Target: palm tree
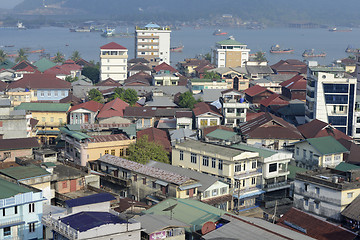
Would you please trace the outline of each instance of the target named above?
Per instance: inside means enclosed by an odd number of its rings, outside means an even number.
[[[65,59],[63,54],[58,51],[53,59],[53,62],[56,63],[63,63]]]
[[[0,63],[4,62],[7,58],[7,54],[2,50],[0,48]]]
[[[78,51],[74,51],[72,54],[71,59],[76,62],[77,61],[81,58],[81,56],[79,52]]]
[[[23,61],[27,61],[28,59],[28,55],[27,57],[26,52],[25,50],[21,48],[21,49],[18,50],[18,55],[15,60],[17,63]]]

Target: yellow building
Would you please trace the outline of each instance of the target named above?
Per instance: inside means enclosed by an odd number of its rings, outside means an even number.
[[[31,114],[33,118],[39,121],[37,124],[37,130],[38,128],[37,137],[41,144],[45,144],[52,145],[56,144],[55,140],[58,136],[59,132],[59,128],[65,124],[67,120],[67,113],[70,108],[70,104],[66,103],[23,103],[22,103],[14,109],[19,110],[23,109],[28,113],[26,114]]]

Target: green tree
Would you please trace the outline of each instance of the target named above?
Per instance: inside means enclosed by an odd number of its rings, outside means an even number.
[[[104,102],[104,99],[102,93],[97,89],[94,88],[92,89],[88,92],[88,99],[91,100],[99,102],[102,102],[100,103]]]
[[[132,89],[128,89],[124,90],[123,88],[115,88],[114,92],[110,98],[110,100],[112,100],[116,98],[119,98],[128,103],[132,106],[137,102],[138,98],[136,90]]]
[[[267,61],[267,60],[264,53],[260,51],[259,51],[257,52],[256,52],[254,60],[258,62],[263,62]]]
[[[207,53],[204,55],[204,59],[209,61],[210,63],[211,61],[211,53]]]
[[[72,82],[79,80],[78,79],[78,77],[76,77],[66,76],[65,79],[65,81]]]
[[[85,76],[90,79],[93,83],[94,84],[98,83],[99,81],[100,76],[100,72],[98,68],[97,67],[93,67],[87,66],[82,69],[82,75]]]
[[[221,77],[218,73],[211,71],[209,72],[205,70],[203,76],[203,78],[208,79],[221,79]]]
[[[149,160],[152,160],[165,163],[170,163],[169,157],[167,153],[164,149],[163,146],[157,143],[148,141],[148,137],[149,136],[145,135],[144,136],[138,139],[137,139],[136,143],[131,144],[127,150],[129,154],[129,155],[128,159],[139,163],[145,164],[149,162]]]
[[[183,108],[188,108],[193,109],[195,104],[198,102],[193,96],[191,92],[189,91],[184,93],[179,96],[179,106]]]
[[[26,55],[26,51],[23,49],[19,49],[17,53],[18,55],[15,60],[17,63],[22,61],[26,61],[28,60],[28,56]]]
[[[74,51],[72,54],[71,59],[76,62],[76,61],[80,60],[81,56],[79,52],[78,51]]]
[[[53,60],[54,63],[63,63],[65,60],[64,55],[62,53],[58,51],[54,57]]]
[[[0,49],[0,63],[4,62],[7,58],[7,54],[5,53],[6,52]]]

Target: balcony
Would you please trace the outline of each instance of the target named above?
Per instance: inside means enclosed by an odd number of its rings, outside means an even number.
[[[42,219],[42,223],[48,227],[52,230],[57,232],[69,239],[74,240],[74,239],[78,239],[79,232],[76,230],[58,220],[56,220],[50,217],[44,217],[43,215]]]
[[[287,183],[289,182],[284,181],[286,182],[281,182],[269,184],[265,184],[263,188],[264,190],[268,192],[270,191],[274,191],[286,188],[289,188],[290,186],[291,185]]]
[[[247,178],[254,177],[262,175],[262,169],[263,168],[259,167],[258,168],[247,171],[241,172],[235,172],[234,175],[234,179],[239,180]]]
[[[131,185],[131,180],[126,178],[118,177],[116,177],[112,175],[104,173],[104,176],[101,176],[102,179],[113,183],[115,184],[119,184],[126,187],[130,187]]]
[[[260,185],[255,185],[257,186],[247,187],[240,187],[240,199],[242,195],[245,195],[255,193],[258,191],[262,191],[262,186]],[[233,195],[235,196],[239,196],[239,190],[237,187],[235,190],[234,188]]]

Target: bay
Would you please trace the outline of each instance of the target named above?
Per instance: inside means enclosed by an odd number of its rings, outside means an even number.
[[[198,54],[204,54],[209,53],[217,41],[224,40],[230,36],[234,36],[237,41],[248,45],[252,54],[262,50],[271,65],[282,59],[294,59],[305,60],[301,55],[305,49],[314,49],[316,53],[326,52],[327,56],[323,58],[312,58],[308,60],[316,60],[323,65],[327,65],[338,59],[344,58],[349,55],[344,51],[348,45],[352,45],[353,47],[360,48],[360,29],[356,28],[349,32],[331,32],[326,29],[302,29],[280,28],[269,28],[258,30],[254,30],[239,28],[223,28],[222,31],[227,32],[228,36],[214,36],[212,34],[216,28],[207,27],[196,29],[192,27],[184,27],[179,30],[174,30],[171,34],[171,46],[185,45],[183,51],[179,53],[171,52],[171,65],[175,66],[177,62],[181,61],[187,58],[195,57]],[[92,60],[99,61],[100,46],[113,41],[128,48],[129,59],[134,58],[134,52],[135,42],[134,38],[125,38],[121,37],[111,38],[102,38],[99,32],[80,33],[76,32],[70,32],[68,28],[50,27],[44,27],[37,29],[18,30],[10,29],[0,29],[0,47],[10,54],[14,54],[19,48],[29,48],[32,50],[43,49],[53,57],[58,51],[64,54],[66,58],[70,58],[73,51],[80,51],[81,57],[87,60]],[[270,46],[278,44],[283,48],[293,48],[295,51],[291,54],[273,54],[269,53]],[[116,32],[134,32],[134,26],[116,28]],[[29,54],[29,60],[34,61],[39,59],[40,54]],[[13,47],[4,47],[7,45],[16,45]]]

